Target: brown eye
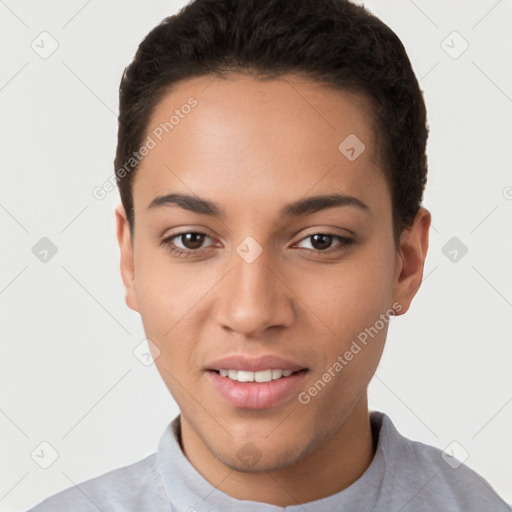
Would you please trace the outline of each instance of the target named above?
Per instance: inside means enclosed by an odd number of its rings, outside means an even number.
[[[188,233],[185,233],[178,236],[177,238],[181,239],[181,241],[185,249],[193,250],[201,248],[204,241],[206,235],[202,233],[192,232]]]
[[[205,233],[201,232],[181,232],[164,239],[159,243],[170,252],[180,257],[185,258],[193,255],[197,255],[208,249],[208,247],[202,247],[206,239],[210,239],[212,238]]]
[[[310,235],[301,240],[300,243],[308,241],[312,248],[302,247],[308,250],[319,253],[328,253],[345,250],[350,245],[354,243],[354,240],[350,238],[333,234],[315,233],[317,234]],[[338,242],[334,245],[333,247],[333,242]]]
[[[310,237],[312,241],[312,245],[315,249],[320,250],[324,250],[329,248],[330,247],[333,240],[333,236],[329,235],[319,234],[315,234]]]

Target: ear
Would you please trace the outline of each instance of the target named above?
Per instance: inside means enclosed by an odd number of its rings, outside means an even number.
[[[117,238],[120,249],[120,268],[125,290],[125,301],[129,308],[138,312],[137,297],[135,287],[135,276],[133,250],[133,245],[130,238],[130,231],[127,216],[124,208],[121,203],[115,208]]]
[[[404,314],[409,308],[413,298],[416,294],[422,282],[424,265],[429,243],[429,231],[431,220],[431,215],[425,208],[421,207],[416,215],[412,225],[403,231],[400,241],[400,245],[397,257],[397,263],[395,287],[394,292],[394,301],[402,306],[397,315]]]

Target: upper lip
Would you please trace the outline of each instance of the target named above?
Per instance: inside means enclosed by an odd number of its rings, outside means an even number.
[[[215,360],[206,366],[206,370],[212,370],[229,369],[255,372],[270,369],[277,369],[294,371],[298,371],[307,368],[291,360],[282,358],[274,355],[263,355],[256,357],[245,356],[237,354],[223,357]]]

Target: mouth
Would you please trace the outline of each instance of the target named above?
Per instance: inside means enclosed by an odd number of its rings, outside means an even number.
[[[258,356],[246,354],[232,353],[209,363],[204,369],[207,377],[217,397],[221,399],[223,403],[239,409],[264,409],[281,405],[293,399],[299,386],[304,385],[305,377],[310,370],[299,362],[273,354],[259,354]]]
[[[281,379],[290,377],[292,375],[302,372],[307,372],[307,367],[296,371],[279,369],[268,369],[257,371],[229,369],[209,370],[214,372],[221,377],[229,379],[233,381],[248,383],[249,382],[266,383]]]

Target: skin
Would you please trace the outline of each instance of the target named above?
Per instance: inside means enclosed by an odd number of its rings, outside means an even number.
[[[346,488],[364,474],[374,455],[366,390],[381,356],[387,332],[387,325],[307,404],[300,403],[295,393],[279,405],[261,410],[238,409],[225,402],[208,381],[205,365],[226,354],[271,354],[298,361],[309,370],[299,391],[308,390],[365,329],[372,325],[396,303],[405,314],[420,285],[427,251],[430,214],[421,207],[411,227],[402,232],[399,248],[394,244],[390,189],[383,174],[369,104],[363,96],[335,90],[293,75],[267,81],[235,73],[226,79],[202,77],[181,82],[158,103],[148,125],[148,134],[193,95],[199,103],[141,162],[133,185],[135,224],[133,244],[123,206],[116,208],[117,231],[127,306],[140,313],[147,337],[159,348],[155,364],[181,411],[182,449],[194,467],[210,483],[235,498],[284,506],[316,500]],[[340,206],[288,219],[279,215],[284,204],[306,197],[334,192],[353,196],[369,207]],[[154,197],[169,192],[182,192],[213,201],[226,212],[225,218],[190,212],[175,205],[147,209]],[[207,232],[203,243],[195,246],[182,237],[173,239],[175,246],[197,252],[185,258],[173,254],[159,242],[173,234]],[[337,148],[350,133],[365,143],[365,152],[351,162]],[[249,235],[262,247],[262,253],[249,265],[235,249]],[[333,238],[325,250],[310,237],[316,234],[332,234],[351,238],[354,243],[345,245]],[[258,460],[250,466],[236,455],[249,443]]]

